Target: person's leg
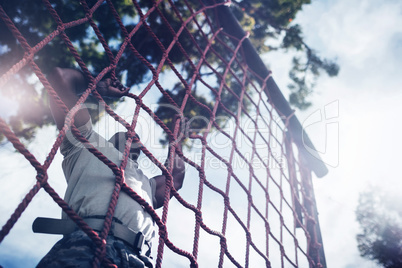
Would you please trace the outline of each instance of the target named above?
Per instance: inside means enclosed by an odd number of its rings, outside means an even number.
[[[92,267],[95,251],[95,245],[91,239],[82,231],[76,231],[66,236],[55,244],[46,256],[41,260],[37,266],[39,268],[51,267],[86,268]],[[105,257],[120,268],[146,268],[144,267],[152,268],[153,266],[150,258],[138,256],[131,247],[121,240],[113,237],[114,236],[107,236],[106,255]]]
[[[107,239],[106,253],[106,257],[120,268],[120,267],[141,268],[147,268],[145,267],[152,268],[153,266],[150,258],[140,256],[135,252],[134,252],[133,248],[121,240],[113,237],[114,236],[109,236]]]
[[[49,252],[37,265],[38,268],[47,267],[67,267],[72,268],[77,267],[92,267],[92,264],[94,256],[94,244],[90,238],[82,231],[77,231],[63,237],[64,238],[57,242]]]

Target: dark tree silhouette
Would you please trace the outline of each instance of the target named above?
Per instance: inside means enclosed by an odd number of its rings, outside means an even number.
[[[310,0],[295,1],[263,0],[237,0],[231,7],[243,28],[251,33],[250,39],[260,53],[276,50],[289,50],[304,51],[304,57],[294,58],[290,76],[292,80],[290,102],[301,109],[307,108],[310,104],[307,99],[321,70],[332,76],[337,75],[339,68],[334,62],[322,58],[303,41],[301,28],[297,25],[288,26],[303,5],[309,4]],[[18,136],[28,141],[33,137],[39,127],[53,123],[47,104],[46,94],[39,82],[33,78],[31,67],[25,66],[10,83],[0,89],[0,95],[19,102],[18,111],[8,117],[7,121]],[[188,18],[191,13],[190,9],[197,10],[203,5],[213,2],[213,0],[191,0],[187,1],[161,1],[157,10],[151,13],[146,22],[161,44],[157,43],[146,27],[141,26],[131,40],[137,51],[154,66],[159,64],[164,54],[160,44],[167,48],[174,38],[171,30],[177,32],[183,24],[176,11],[184,18]],[[22,0],[0,0],[1,5],[32,47],[58,27],[41,0],[26,1]],[[195,26],[188,26],[179,37],[179,45],[175,45],[169,55],[169,59],[180,71],[185,81],[190,81],[194,72],[193,66],[187,59],[197,62],[203,53],[194,45],[194,41],[204,48],[215,26],[207,16],[198,16],[199,24],[202,30]],[[86,23],[80,26],[66,29],[66,33],[89,69],[94,75],[110,64],[109,60],[90,24]],[[61,37],[57,37],[35,56],[35,62],[45,74],[55,66],[72,68],[78,66]],[[116,68],[116,75],[127,87],[151,80],[152,72],[127,48]],[[114,54],[119,50],[119,46],[125,37],[105,0],[92,16]],[[23,57],[24,51],[19,43],[0,19],[0,76],[7,71]],[[65,23],[85,17],[85,10],[79,1],[55,0],[51,4]],[[139,10],[134,7],[131,1],[123,0],[112,0],[128,31],[132,30],[139,22]],[[216,96],[213,92],[207,96],[196,89],[200,87],[199,80],[210,76],[214,72],[202,70],[191,90],[196,100],[207,106],[212,108]],[[217,117],[236,111],[239,104],[235,95],[224,90],[221,97],[223,104],[229,109],[220,108],[217,112]],[[207,60],[212,66],[218,66],[221,61],[228,62],[231,56],[222,45],[214,45],[213,49],[217,53],[208,53]],[[236,95],[241,86],[235,76],[242,69],[235,63],[231,66],[233,72],[224,79]],[[180,82],[171,89],[167,89],[169,94],[180,105],[186,90],[186,85]],[[174,111],[162,106],[155,112],[164,122],[170,126]],[[185,116],[202,115],[209,119],[207,112],[190,104],[185,111]],[[138,3],[143,13],[153,6],[154,1],[148,0],[139,0]],[[193,121],[193,129],[201,129],[206,126],[204,121]],[[281,46],[271,46],[269,40],[281,40]],[[86,0],[90,9],[95,4],[96,0]],[[220,76],[214,78],[217,85],[222,81]],[[158,103],[163,104],[168,102],[163,96]],[[206,13],[212,18],[216,14],[211,10]],[[242,104],[247,110],[248,104],[246,99]],[[174,2],[175,9],[171,8],[170,2]],[[169,21],[170,29],[164,21]],[[0,141],[4,138],[0,135]]]
[[[400,195],[389,193],[377,188],[370,188],[369,190],[360,194],[359,203],[356,213],[357,219],[360,224],[362,232],[357,235],[358,246],[361,256],[373,260],[387,268],[395,268],[402,267],[402,199]]]
[[[301,52],[301,56],[295,56],[293,59],[293,68],[288,72],[292,82],[289,86],[291,93],[289,97],[289,102],[296,107],[303,110],[307,108],[312,104],[308,101],[308,97],[312,91],[321,72],[323,71],[332,77],[337,75],[339,71],[339,67],[335,61],[321,58],[316,51],[304,42],[301,26],[297,24],[290,25],[296,15],[302,8],[302,6],[311,2],[310,0],[293,1],[265,0],[244,0],[235,2],[239,10],[235,13],[244,26],[252,32],[251,39],[259,52],[267,52],[277,50],[283,50],[287,51],[292,49]],[[266,45],[266,41],[270,39],[282,40],[281,44],[277,46]]]

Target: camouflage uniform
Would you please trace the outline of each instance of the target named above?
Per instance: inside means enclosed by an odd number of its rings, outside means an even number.
[[[49,252],[40,262],[37,267],[41,268],[44,267],[57,267],[80,268],[93,267],[93,263],[96,247],[94,243],[83,231],[80,230],[64,236],[61,240],[57,242]],[[127,244],[121,240],[110,235],[107,237],[106,252],[105,257],[120,268],[133,267],[137,268],[148,267],[153,267],[150,259],[144,256],[140,256]]]

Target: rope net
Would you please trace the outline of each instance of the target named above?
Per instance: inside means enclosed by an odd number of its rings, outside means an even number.
[[[1,19],[23,51],[23,55],[5,72],[1,74],[0,87],[5,88],[17,78],[20,71],[27,67],[40,82],[41,88],[66,111],[66,120],[45,160],[39,161],[12,129],[6,117],[0,119],[0,131],[15,148],[35,168],[36,180],[10,216],[2,214],[0,242],[12,231],[13,227],[40,191],[45,191],[58,205],[96,244],[93,266],[115,267],[105,257],[104,240],[111,228],[112,218],[119,195],[122,190],[145,208],[155,221],[158,233],[153,254],[156,267],[179,265],[195,267],[321,267],[319,252],[322,246],[318,243],[315,204],[310,171],[302,161],[287,127],[290,118],[280,114],[265,94],[267,77],[260,77],[247,66],[242,45],[248,36],[239,39],[227,34],[217,21],[216,7],[227,5],[227,2],[187,1],[124,1],[124,8],[131,10],[130,16],[120,14],[122,8],[113,1],[80,1],[81,16],[66,22],[50,0],[41,1],[56,26],[38,42],[33,43],[20,32],[18,24],[7,14],[15,11],[0,7]],[[112,170],[116,177],[115,186],[103,228],[100,234],[94,231],[67,204],[51,184],[48,171],[69,128],[76,136],[99,159]],[[99,104],[105,107],[106,115],[129,133],[123,162],[118,166],[111,162],[86,140],[74,125],[74,116],[85,101],[94,97]],[[76,65],[90,82],[74,108],[68,109],[47,80],[35,57],[55,42],[74,57]],[[167,176],[164,206],[157,212],[124,182],[124,173],[131,141],[141,143],[142,157]],[[131,103],[131,117],[119,116],[115,106],[102,98],[95,90],[96,84],[108,75],[114,79],[135,75],[135,70],[129,70],[119,78],[119,68],[123,68],[128,60],[137,62],[138,70],[143,70],[145,80],[133,86],[124,103]],[[152,129],[166,140],[171,148],[176,148],[175,141],[185,132],[189,148],[182,150],[170,150],[169,158],[179,155],[186,164],[186,177],[180,193],[172,185],[171,166],[165,167],[151,141],[142,143],[133,133],[140,133],[141,141]],[[102,66],[98,75],[93,75],[93,63],[87,63],[78,47],[84,43],[71,42],[70,28],[87,26],[87,35],[100,41],[92,48],[102,52],[108,63]],[[111,39],[104,35],[97,19],[106,11],[112,15],[119,38]],[[136,37],[141,35],[154,44],[154,61],[144,52],[144,44]],[[167,117],[159,107],[171,107],[179,117],[188,117],[184,124]],[[139,117],[146,118],[149,130],[140,131]],[[163,25],[163,32],[154,28]],[[135,26],[127,27],[128,22]]]

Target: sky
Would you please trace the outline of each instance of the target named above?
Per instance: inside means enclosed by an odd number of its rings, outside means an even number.
[[[314,180],[315,190],[327,263],[329,267],[377,267],[359,256],[355,236],[360,230],[355,218],[355,211],[358,200],[358,194],[366,189],[369,184],[396,193],[402,186],[399,169],[400,163],[398,153],[402,148],[400,137],[402,128],[397,117],[402,114],[402,77],[400,71],[402,67],[402,2],[390,0],[379,1],[363,0],[328,0],[326,1],[312,1],[312,5],[306,5],[294,22],[302,26],[306,42],[326,57],[336,58],[340,66],[340,73],[336,78],[330,78],[323,76],[319,79],[312,99],[313,107],[305,112],[297,114],[319,151],[323,151],[322,156],[330,171],[326,177]],[[284,90],[287,84],[286,69],[280,61],[282,54],[271,57],[267,54],[265,59],[270,63],[279,87]],[[322,114],[322,121],[312,120],[318,114]],[[333,117],[325,117],[325,110]]]
[[[402,148],[402,142],[399,138],[402,128],[398,123],[398,115],[402,114],[402,77],[400,73],[402,66],[402,2],[397,0],[374,1],[370,0],[333,0],[313,1],[311,5],[306,5],[293,22],[301,25],[307,43],[324,57],[336,58],[341,68],[338,76],[334,78],[321,75],[311,99],[313,106],[306,111],[296,113],[329,168],[329,174],[322,178],[313,178],[321,228],[328,267],[352,268],[357,267],[377,267],[373,262],[367,261],[359,256],[355,237],[360,230],[355,218],[358,195],[370,185],[383,188],[389,191],[396,191],[402,187],[401,179],[398,175],[400,163],[397,154]],[[34,234],[27,228],[38,214],[26,211],[0,246],[0,261],[3,267],[30,267],[60,238],[47,235]],[[32,186],[34,178],[25,175],[33,170],[20,155],[5,154],[9,147],[3,147],[0,154],[2,191],[13,192],[12,196],[0,195],[0,215],[10,215],[19,201]],[[271,69],[278,85],[287,95],[288,73],[291,55],[280,53],[270,53],[263,56],[264,61]],[[31,206],[43,216],[56,217],[60,214],[60,210],[48,196],[42,192],[32,202]],[[47,140],[55,135],[55,129],[45,128],[37,135],[45,137],[29,148],[43,162],[51,145]],[[62,192],[65,186],[64,180],[60,180],[60,170],[61,157],[58,155],[49,171],[50,182],[55,189]],[[15,252],[22,252],[21,262],[17,266],[10,256],[14,256]],[[20,187],[17,193],[15,189],[16,184]],[[183,266],[189,262],[184,260]]]

